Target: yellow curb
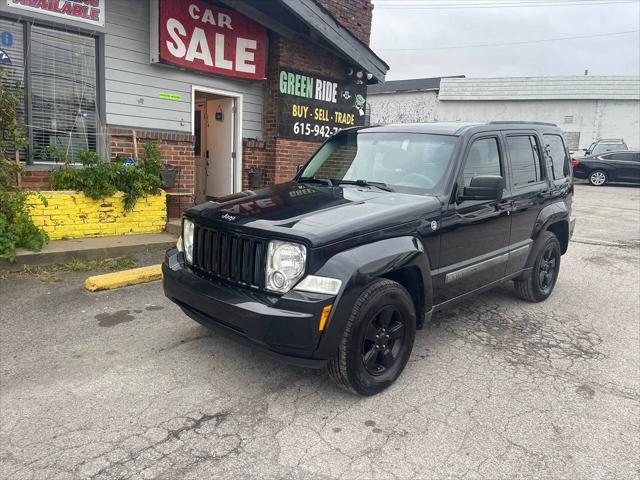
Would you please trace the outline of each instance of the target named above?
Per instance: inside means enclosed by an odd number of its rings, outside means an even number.
[[[126,286],[149,282],[161,279],[162,277],[161,264],[137,268],[89,277],[86,280],[84,285],[86,289],[93,292],[101,290],[114,289]]]

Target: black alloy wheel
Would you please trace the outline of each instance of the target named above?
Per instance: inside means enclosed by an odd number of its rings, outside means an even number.
[[[561,248],[559,240],[553,232],[545,231],[536,243],[531,254],[534,260],[532,266],[521,276],[514,280],[515,291],[520,298],[532,302],[539,302],[544,300],[550,296],[553,291],[556,284],[560,269],[561,257]]]
[[[549,295],[557,279],[557,266],[558,262],[556,249],[555,249],[553,244],[548,244],[542,254],[538,267],[538,279],[540,291],[544,294]]]
[[[380,278],[373,281],[365,288],[354,303],[351,313],[344,326],[338,328],[344,328],[336,357],[330,360],[327,366],[327,372],[337,385],[355,394],[366,396],[377,394],[389,386],[400,376],[408,361],[414,343],[416,328],[416,311],[412,297],[402,285],[389,279]]]
[[[405,320],[399,310],[394,305],[386,305],[370,318],[362,342],[362,359],[365,369],[372,375],[380,375],[394,366],[397,361],[405,339]]]

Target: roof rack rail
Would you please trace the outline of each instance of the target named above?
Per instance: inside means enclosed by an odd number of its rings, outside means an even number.
[[[546,122],[524,121],[492,121],[487,124],[529,124],[540,125],[557,127],[557,124],[553,123]]]

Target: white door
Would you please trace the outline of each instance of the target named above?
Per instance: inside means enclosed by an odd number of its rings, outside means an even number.
[[[208,100],[206,104],[207,116],[207,129],[206,140],[208,153],[207,166],[207,177],[206,194],[210,197],[220,197],[234,193],[234,164],[235,112],[235,98],[222,98],[224,99]]]

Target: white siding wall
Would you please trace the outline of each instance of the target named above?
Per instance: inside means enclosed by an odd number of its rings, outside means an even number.
[[[599,138],[617,138],[621,137],[625,139],[629,148],[640,150],[640,101],[626,101],[607,100],[603,101],[599,101],[599,115],[596,123]]]
[[[191,132],[191,85],[243,93],[243,138],[262,138],[262,82],[237,80],[185,71],[177,68],[154,64],[150,64],[149,4],[148,0],[109,0],[106,11],[105,46],[106,118],[109,126],[134,127],[140,129],[160,129],[185,132]],[[182,97],[180,101],[166,100],[159,97],[160,92],[176,93]]]
[[[414,92],[402,93],[369,95],[367,100],[370,108],[370,124],[407,123],[414,123],[435,121],[435,112],[437,100],[437,95],[435,91],[433,92],[425,91],[427,92]]]
[[[531,100],[527,101],[439,101],[436,116],[438,121],[452,121],[477,122],[508,120],[526,120],[556,123],[565,132],[580,132],[580,148],[587,148],[594,139],[607,137],[624,138],[630,148],[640,148],[640,101],[630,100]],[[572,123],[565,123],[566,116],[573,116]]]
[[[552,77],[514,77],[492,78],[443,78],[440,87],[440,100],[531,100],[552,99],[556,100],[571,99],[588,99],[593,100],[604,99],[640,99],[640,76],[556,76]]]
[[[405,93],[369,94],[368,101],[371,111],[371,123],[399,123],[441,121],[484,122],[506,120],[538,121],[555,123],[565,131],[580,134],[579,148],[586,148],[597,138],[624,138],[630,148],[640,149],[640,76],[626,77],[605,76],[599,77],[581,77],[468,78],[444,78],[441,82],[439,95],[429,91]]]

